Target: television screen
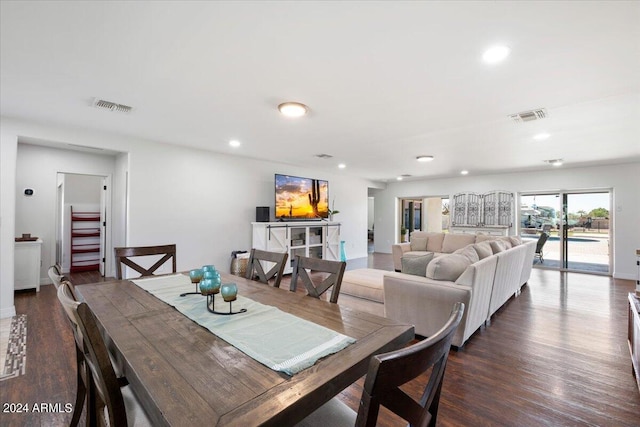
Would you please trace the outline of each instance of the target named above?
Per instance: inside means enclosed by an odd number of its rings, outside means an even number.
[[[320,219],[328,217],[328,181],[277,174],[275,176],[275,217],[281,219]]]

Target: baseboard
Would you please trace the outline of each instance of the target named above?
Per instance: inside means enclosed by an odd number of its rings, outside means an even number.
[[[16,315],[15,307],[13,304],[13,306],[1,309],[0,310],[0,318],[3,318],[12,317]]]
[[[632,280],[634,281],[638,279],[637,278],[636,276],[632,274],[618,273],[614,273],[613,276],[615,279]]]

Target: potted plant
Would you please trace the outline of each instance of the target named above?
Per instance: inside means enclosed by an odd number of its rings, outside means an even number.
[[[340,211],[335,209],[335,198],[332,203],[332,205],[331,209],[328,209],[329,219],[329,221],[333,221],[333,216],[336,214],[340,213]]]
[[[401,235],[401,242],[405,242],[407,233],[407,229],[403,226],[401,226],[401,231],[400,229]]]

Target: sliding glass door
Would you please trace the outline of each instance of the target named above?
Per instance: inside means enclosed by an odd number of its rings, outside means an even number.
[[[520,236],[526,240],[535,239],[538,243],[534,265],[545,268],[606,274],[610,274],[610,191],[605,191],[565,192],[526,194],[520,194]]]

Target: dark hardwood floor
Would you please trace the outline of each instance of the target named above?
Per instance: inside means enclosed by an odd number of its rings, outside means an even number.
[[[627,295],[633,288],[633,282],[592,275],[534,269],[531,279],[518,298],[513,298],[493,316],[491,325],[476,332],[461,351],[451,351],[442,391],[438,425],[445,426],[640,426],[640,395],[631,372],[631,365],[627,342]],[[41,286],[41,292],[17,292],[15,302],[17,314],[27,314],[28,335],[26,375],[0,382],[0,402],[4,403],[57,404],[73,403],[75,394],[74,342],[64,314],[56,299],[54,286]],[[71,418],[71,413],[45,411],[18,414],[2,413],[0,419],[1,426],[65,426]],[[349,261],[349,268],[372,267],[391,270],[391,255],[375,254],[366,259]],[[363,379],[339,394],[342,399],[356,410],[361,393]],[[379,426],[405,426],[404,422],[383,410],[379,419]],[[95,274],[83,273],[71,277],[78,284],[96,281]],[[426,379],[421,378],[405,386],[408,392],[416,392]],[[351,305],[351,299],[340,296],[339,304]],[[284,279],[281,287],[289,287]]]

